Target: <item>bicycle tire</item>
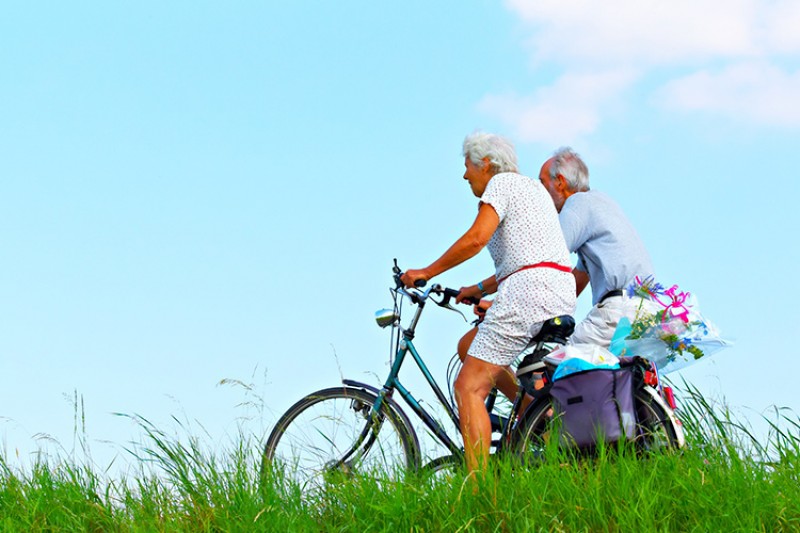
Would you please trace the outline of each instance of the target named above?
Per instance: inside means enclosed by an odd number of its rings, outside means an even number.
[[[342,479],[336,476],[373,475],[388,479],[396,477],[405,469],[418,469],[420,452],[412,430],[398,413],[386,402],[381,406],[378,432],[374,432],[373,425],[377,421],[370,419],[369,414],[377,398],[373,393],[353,387],[337,387],[322,390],[309,394],[297,402],[278,420],[264,447],[260,475],[261,482],[277,485],[284,489],[309,494],[323,490],[327,483]],[[353,446],[363,436],[362,442],[353,450]]]
[[[633,443],[637,451],[644,452],[681,448],[684,444],[683,433],[679,422],[672,411],[660,398],[654,390],[645,387],[634,392],[634,404],[637,414],[637,421]],[[545,457],[545,450],[550,443],[550,435],[558,435],[557,421],[552,416],[552,397],[547,395],[533,403],[524,414],[514,437],[514,450],[524,461],[541,460]]]
[[[451,476],[462,470],[464,466],[464,459],[462,455],[449,454],[442,456],[436,457],[425,464],[422,469],[422,472],[437,477],[445,476],[449,474]]]
[[[543,460],[545,452],[550,440],[549,435],[557,430],[552,415],[552,397],[548,394],[538,399],[528,406],[514,432],[512,443],[513,452],[518,455],[523,464],[533,463]]]
[[[637,413],[637,432],[634,440],[637,450],[644,452],[683,448],[685,444],[682,427],[674,413],[653,388],[645,387],[635,392],[635,406]]]

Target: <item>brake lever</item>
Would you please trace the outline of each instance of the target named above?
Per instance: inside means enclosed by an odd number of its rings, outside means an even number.
[[[402,270],[399,268],[396,257],[394,259],[394,264],[392,268],[393,275],[396,285],[396,289],[401,289],[405,287],[400,278],[403,274]]]
[[[469,321],[463,312],[456,308],[451,305],[448,300],[448,302],[444,302],[438,303],[439,306],[446,309],[453,311],[460,315],[466,321],[464,322],[469,322]]]
[[[443,295],[442,300],[436,303],[441,307],[455,312],[461,315],[465,322],[469,322],[469,321],[463,312],[456,308],[450,303],[451,299],[457,296],[461,292],[453,289],[444,288],[442,293]]]
[[[472,297],[467,297],[462,300],[462,303],[466,303],[471,305],[476,306],[480,304],[480,299]],[[464,313],[457,309],[456,309],[449,305],[449,300],[447,301],[447,307],[459,313],[464,317],[465,321],[469,322]],[[472,321],[472,325],[476,326],[483,321],[483,316],[479,316],[478,318]],[[487,309],[480,307],[478,309],[485,314]],[[459,291],[455,291],[455,295],[457,295]]]
[[[397,289],[404,288],[404,284],[401,280],[401,278],[404,274],[397,264],[397,260],[395,257],[394,264],[392,270]],[[427,282],[421,279],[414,280],[414,288],[420,289],[426,286]]]

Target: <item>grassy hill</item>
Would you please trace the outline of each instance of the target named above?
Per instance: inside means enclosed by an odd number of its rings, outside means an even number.
[[[106,479],[90,466],[69,461],[43,460],[23,470],[0,462],[0,531],[438,531],[800,531],[800,425],[794,416],[779,415],[766,441],[760,443],[747,432],[747,427],[695,396],[685,403],[682,413],[689,438],[688,448],[678,453],[659,453],[642,458],[612,446],[590,459],[577,459],[552,449],[541,465],[530,469],[508,461],[493,463],[489,474],[474,483],[462,472],[436,477],[409,473],[397,481],[365,476],[343,479],[309,501],[258,482],[259,439],[242,436],[236,447],[218,457],[203,451],[197,439],[176,440],[140,420],[150,444],[140,452],[140,472],[120,479]]]

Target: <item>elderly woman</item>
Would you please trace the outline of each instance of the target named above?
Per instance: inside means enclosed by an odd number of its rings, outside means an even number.
[[[425,268],[408,270],[401,279],[409,288],[418,280],[428,280],[471,258],[487,245],[495,265],[495,274],[474,285],[462,288],[457,301],[482,297],[492,293],[498,293],[470,344],[455,386],[467,466],[471,471],[485,467],[491,441],[491,424],[484,402],[490,391],[496,385],[506,392],[515,379],[509,366],[541,328],[543,322],[556,316],[574,313],[576,289],[568,252],[552,200],[540,182],[519,174],[514,149],[509,141],[497,135],[478,132],[466,137],[463,144],[466,170],[464,176],[476,197],[480,198],[477,217],[468,231],[451,246],[441,257]]]

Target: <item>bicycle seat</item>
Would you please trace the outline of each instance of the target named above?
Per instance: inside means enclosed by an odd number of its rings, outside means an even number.
[[[530,381],[534,372],[543,372],[546,365],[542,360],[544,356],[550,353],[550,349],[543,347],[537,350],[538,343],[552,343],[565,344],[568,337],[573,333],[575,326],[575,319],[569,315],[561,315],[545,321],[539,333],[533,337],[526,348],[521,354],[523,358],[519,364],[516,373],[523,387],[530,393],[531,385]]]
[[[540,331],[530,342],[529,345],[541,342],[553,342],[562,344],[566,343],[567,338],[573,333],[575,326],[575,321],[573,317],[569,315],[562,315],[550,319],[544,322]]]

